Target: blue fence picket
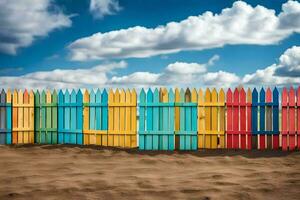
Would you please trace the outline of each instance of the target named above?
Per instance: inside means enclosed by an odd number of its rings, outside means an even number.
[[[156,88],[154,92],[153,99],[153,105],[157,105],[156,106],[153,106],[153,116],[158,116],[158,117],[154,117],[152,121],[153,121],[153,132],[156,133],[154,132],[158,133],[159,130],[159,107],[157,106],[159,103],[159,92],[157,88]],[[159,135],[157,134],[155,134],[151,137],[153,137],[153,150],[159,150]]]

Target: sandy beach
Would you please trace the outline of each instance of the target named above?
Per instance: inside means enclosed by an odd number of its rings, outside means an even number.
[[[142,152],[135,150],[106,149],[94,147],[62,146],[58,145],[50,146],[0,146],[0,199],[300,199],[300,152],[289,153],[278,151],[225,151],[172,152]]]

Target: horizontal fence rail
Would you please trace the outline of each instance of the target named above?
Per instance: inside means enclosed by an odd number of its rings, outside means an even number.
[[[279,89],[275,88],[245,89],[241,87],[227,90],[214,88],[210,89],[174,89],[158,88],[146,90],[142,89],[138,94],[134,89],[98,90],[66,90],[52,91],[46,90],[40,91],[2,90],[0,94],[0,144],[25,144],[29,143],[48,144],[68,144],[109,146],[121,148],[138,148],[142,150],[175,150],[220,149],[242,149],[246,150],[255,149],[280,149],[284,151],[300,149],[300,85],[297,89],[293,87]]]

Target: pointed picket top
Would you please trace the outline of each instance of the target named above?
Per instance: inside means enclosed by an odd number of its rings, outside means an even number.
[[[211,95],[211,101],[214,102],[218,102],[218,94],[216,90],[216,88],[213,88]]]
[[[90,91],[90,93],[89,98],[90,96],[89,100],[90,102],[95,103],[96,101],[96,94],[93,89]]]
[[[227,103],[228,102],[232,103],[232,96],[233,98],[232,90],[229,88],[227,91],[226,95],[227,99]]]
[[[235,88],[233,95],[233,101],[234,103],[238,103],[239,101],[239,92],[238,88]]]
[[[174,102],[175,100],[175,96],[172,88],[170,88],[168,92],[168,101],[170,102]]]
[[[222,87],[219,92],[219,102],[224,103],[225,103],[225,93]]]
[[[41,94],[41,100],[40,98],[41,102],[42,103],[46,103],[46,94],[44,90],[43,90]]]
[[[110,103],[114,103],[114,93],[112,89],[109,90],[108,99],[109,104]]]
[[[207,102],[211,102],[211,93],[209,88],[207,88],[205,92],[205,100],[203,101]]]
[[[146,94],[143,88],[140,93],[139,98],[140,103],[145,103],[146,99]],[[148,93],[150,89],[151,88],[149,88]]]
[[[260,91],[260,95],[259,93],[260,99],[259,97],[260,101],[261,102],[265,102],[265,91],[263,87]]]
[[[4,89],[3,88],[0,95],[1,97],[0,96],[1,103],[5,103],[6,101],[6,94]]]
[[[130,103],[131,101],[131,93],[129,89],[127,89],[125,95],[125,101],[126,103]]]
[[[175,88],[175,102],[180,102],[180,93],[178,88]]]
[[[90,102],[89,101],[90,96],[88,91],[89,90],[85,89],[84,96],[84,102],[86,103]]]
[[[244,89],[245,88],[241,88],[240,93],[240,97],[239,95],[240,101],[243,105],[244,104],[246,103],[246,93]]]
[[[247,93],[247,103],[252,103],[252,93],[250,88],[248,88]]]
[[[291,106],[295,106],[295,91],[293,87],[291,85],[289,92],[289,105]]]
[[[154,96],[153,101],[155,102],[159,102],[160,101],[160,97],[158,88],[157,87],[154,91],[153,96]]]
[[[161,95],[162,93],[161,101],[164,102],[168,102],[169,98],[168,96],[168,92],[166,88],[164,88],[163,87],[162,91]]]
[[[101,102],[107,103],[108,101],[108,94],[106,89],[105,88],[102,92],[101,98]]]
[[[297,90],[297,106],[300,106],[300,85]],[[298,148],[299,148],[299,147],[298,146]]]
[[[99,103],[101,102],[101,92],[99,88],[96,90],[96,102]]]
[[[58,99],[59,103],[63,103],[64,101],[64,95],[62,90],[59,90],[58,97]]]
[[[79,89],[76,95],[76,102],[81,103],[83,102],[83,95],[80,89]]]
[[[125,93],[124,89],[122,87],[120,94],[120,101],[121,103],[125,103],[126,100]]]
[[[193,88],[191,96],[191,101],[195,103],[197,102],[197,95],[198,97],[197,90],[194,88]]]
[[[180,102],[185,102],[185,93],[182,87],[180,90]]]
[[[15,89],[13,93],[13,104],[18,104],[18,93],[16,89]]]
[[[32,106],[34,106],[34,91],[32,90],[30,90],[29,95],[29,104]]]
[[[9,88],[7,91],[6,97],[6,101],[7,103],[11,103],[12,99],[12,96],[11,91]]]
[[[52,101],[53,103],[57,103],[57,91],[54,89],[52,93]]]
[[[52,99],[51,91],[49,90],[47,90],[46,95],[46,101],[47,103],[51,103]]]
[[[115,92],[114,98],[114,102],[117,103],[121,102],[120,101],[120,92],[118,88],[117,88]]]
[[[198,104],[203,104],[204,100],[203,92],[201,88],[200,87],[198,94]]]
[[[272,92],[270,88],[268,88],[266,92],[266,102],[272,102]]]
[[[276,86],[273,90],[273,102],[275,103],[279,103],[279,92]]]
[[[252,94],[252,101],[253,103],[257,103],[258,101],[258,92],[256,88],[254,88]]]
[[[25,92],[28,100],[28,92],[26,89],[23,94],[22,90],[19,90],[18,95],[18,102],[19,104],[23,104],[24,102],[24,100]]]
[[[185,94],[185,102],[191,102],[191,93],[189,88],[187,88]]]
[[[151,89],[149,87],[147,94],[147,102],[150,102],[148,103],[153,102],[153,94]]]
[[[35,97],[34,96],[35,100],[35,103],[38,104],[40,103],[40,95],[41,97],[40,92],[41,91],[37,90],[34,95]]]
[[[24,95],[23,99],[24,97],[23,102],[24,104],[28,104],[29,102],[29,94],[27,90],[25,88]]]
[[[136,106],[137,100],[137,93],[135,89],[133,88],[131,92],[131,98],[132,104],[133,102]]]
[[[71,102],[73,103],[77,102],[77,98],[76,91],[73,89],[71,93]]]

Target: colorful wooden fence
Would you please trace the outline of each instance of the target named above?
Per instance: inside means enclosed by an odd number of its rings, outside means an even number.
[[[54,90],[52,94],[49,90],[46,93],[43,89],[41,95],[39,91],[35,92],[35,142],[41,144],[57,144],[57,137],[58,139],[57,130],[57,101],[58,103],[57,94],[55,90]]]
[[[93,90],[89,93],[87,89],[84,94],[83,105],[84,106],[83,111],[83,124],[84,144],[86,145],[91,144],[104,146],[108,146],[108,109],[108,95],[106,89],[102,92],[98,89],[96,93]]]
[[[233,94],[231,90],[232,89],[228,89],[226,96],[227,96],[226,106],[227,110],[227,123],[226,136],[227,136],[226,140],[227,148],[230,149],[251,149],[251,108],[252,96],[250,88],[247,91],[247,95],[243,88],[240,89],[236,88]]]
[[[233,93],[229,88],[226,94],[226,102],[223,88],[219,91],[206,89],[205,93],[200,89],[198,93],[195,89],[191,90],[176,89],[174,94],[171,88],[168,92],[166,88],[156,89],[153,93],[150,88],[147,93],[142,89],[139,96],[139,149],[144,150],[187,150],[224,148],[233,149],[278,149],[280,143],[283,150],[293,150],[300,146],[300,86],[296,92],[292,86],[289,90],[283,88],[281,97],[282,113],[281,117],[282,125],[280,138],[279,123],[279,93],[277,88],[264,90],[263,88],[258,92],[254,87],[252,94],[250,89],[246,91],[242,88],[236,88]],[[0,94],[0,144],[24,144],[28,143],[51,144],[75,144],[96,145],[132,148],[137,146],[137,95],[135,90],[118,90],[114,91],[110,90],[108,95],[106,90],[94,92],[85,91],[84,98],[80,90],[76,93],[73,89],[70,95],[68,89],[64,94],[61,90],[58,95],[49,91],[35,92],[21,91],[14,90],[13,94],[9,91],[2,90]],[[225,132],[225,118],[227,123]]]
[[[122,89],[120,93],[118,89],[114,93],[112,89],[109,91],[108,100],[108,108],[109,112],[108,117],[109,117],[108,124],[108,146],[132,148],[133,147],[137,147],[137,115],[137,95],[134,89],[132,91],[128,90],[126,92]]]
[[[198,95],[198,148],[202,149],[203,148],[210,149],[221,148],[225,148],[225,94],[222,88],[218,94],[215,88],[212,92],[208,89],[205,90],[205,96],[200,88]]]
[[[12,108],[13,106],[12,128],[12,143],[15,144],[21,144],[34,143],[34,94],[31,90],[29,94],[27,90],[25,90],[24,93],[21,90],[18,92],[15,90],[13,94],[13,103]]]
[[[282,138],[282,148],[284,151],[289,150],[294,150],[297,146],[299,150],[300,140],[300,87],[298,87],[297,91],[297,96],[293,87],[290,87],[289,91],[285,88],[283,88],[282,95],[282,132],[281,130]]]
[[[139,125],[139,149],[144,150],[174,150],[174,99],[174,93],[171,88],[169,93],[165,87],[159,91],[155,88],[154,94],[150,88],[146,95],[143,89],[140,94]]]
[[[76,93],[75,90],[72,90],[71,95],[68,90],[67,90],[64,95],[61,89],[58,95],[58,143],[61,144],[78,144],[82,145],[83,143],[83,135],[82,131],[83,123],[83,108],[82,110],[83,102],[83,96],[80,90]]]
[[[11,104],[12,98],[10,90],[7,91],[7,94],[3,89],[0,94],[0,144],[11,144],[11,131],[12,126],[11,121]]]
[[[265,148],[272,149],[279,149],[279,94],[277,88],[273,89],[273,94],[269,87],[266,92],[263,88],[260,91],[259,96],[255,87],[252,93],[252,148],[267,149]]]
[[[186,92],[182,89],[179,91],[176,87],[175,92],[175,148],[181,150],[198,150],[197,133],[197,105],[198,107],[197,98],[197,92],[194,88],[191,93],[189,89],[186,90]]]

